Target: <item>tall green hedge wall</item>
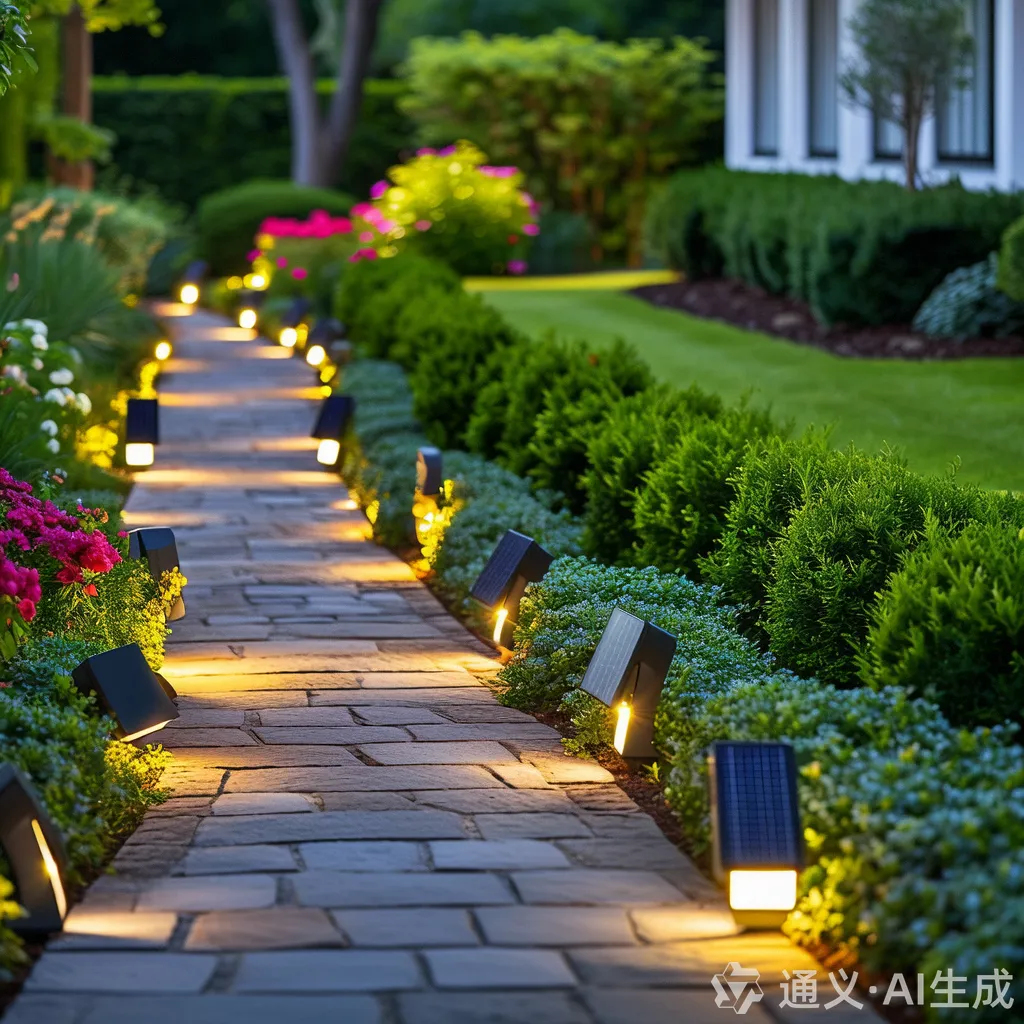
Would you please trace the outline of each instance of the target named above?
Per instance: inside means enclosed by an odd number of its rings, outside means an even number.
[[[114,172],[156,188],[166,200],[192,207],[204,195],[250,178],[287,178],[290,174],[290,136],[286,79],[280,78],[250,79],[187,75],[160,77],[95,77],[93,81],[95,123],[118,133],[114,154]],[[397,101],[407,91],[401,81],[372,79],[366,83],[361,119],[338,187],[361,197],[409,144],[412,132],[410,121],[398,110]],[[325,103],[333,88],[334,82],[325,79],[317,86]]]

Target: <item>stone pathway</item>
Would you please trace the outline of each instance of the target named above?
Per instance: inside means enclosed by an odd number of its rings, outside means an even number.
[[[140,476],[128,506],[129,524],[173,527],[187,577],[187,618],[174,627],[165,673],[178,690],[181,719],[154,737],[175,752],[170,801],[152,811],[117,856],[113,872],[94,883],[33,971],[6,1019],[10,1024],[234,1024],[478,1024],[676,1024],[728,1019],[715,1003],[711,977],[732,960],[760,969],[765,998],[744,1016],[756,1024],[779,1016],[781,971],[818,966],[778,935],[732,937],[720,895],[596,763],[564,756],[556,733],[521,712],[501,707],[481,680],[497,670],[493,654],[449,615],[401,560],[367,540],[368,526],[335,475],[318,468],[309,432],[319,394],[305,365],[209,314],[175,321],[175,356],[160,384],[163,439],[155,468]],[[821,1019],[843,1024],[837,1009]]]

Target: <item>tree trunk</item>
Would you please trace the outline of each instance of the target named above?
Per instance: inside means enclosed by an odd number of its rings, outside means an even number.
[[[289,99],[292,140],[292,178],[297,184],[318,185],[327,184],[323,177],[319,139],[320,127],[313,63],[297,0],[267,0],[270,10],[276,45],[281,66],[289,81]]]
[[[330,106],[322,156],[322,175],[327,183],[335,183],[346,158],[361,106],[363,87],[376,37],[383,0],[347,0],[345,16],[345,32],[336,88]]]
[[[909,113],[906,119],[904,129],[904,163],[906,182],[906,189],[911,192],[917,191],[919,145],[922,117],[918,111],[914,110]]]
[[[91,81],[93,69],[93,52],[91,35],[87,31],[81,9],[76,4],[62,20],[63,70],[63,87],[62,112],[87,124],[92,122]],[[51,173],[58,182],[83,190],[91,190],[94,180],[94,167],[91,161],[70,163],[54,158],[51,162]]]

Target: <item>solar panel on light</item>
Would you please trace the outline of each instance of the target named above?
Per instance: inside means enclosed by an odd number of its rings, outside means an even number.
[[[324,399],[311,435],[313,438],[339,440],[343,438],[354,414],[355,406],[355,400],[351,395],[334,394]]]
[[[416,487],[421,494],[429,496],[439,494],[443,486],[442,452],[439,448],[431,446],[424,446],[417,451],[417,476]]]
[[[72,677],[77,687],[85,694],[94,693],[102,709],[116,720],[118,738],[129,740],[159,729],[166,723],[179,717],[177,709],[160,684],[137,644],[130,644],[88,658],[72,671]]]
[[[312,304],[309,299],[300,296],[294,299],[281,318],[281,327],[297,328],[311,309]]]
[[[146,558],[152,577],[159,583],[164,573],[181,567],[173,531],[168,528],[146,528],[129,531],[129,557],[136,559]],[[185,616],[185,607],[183,599],[179,596],[167,617],[167,621],[177,621]]]
[[[613,612],[589,664],[582,683],[582,689],[610,707],[620,700],[636,669],[638,648],[646,625],[645,621],[617,607]]]
[[[131,444],[140,443],[159,444],[159,408],[157,399],[128,398],[125,426],[125,442]]]
[[[319,344],[326,349],[333,342],[344,337],[344,325],[339,321],[333,318],[322,318],[316,322],[309,334],[308,345]]]
[[[188,264],[182,276],[183,283],[201,284],[207,276],[209,269],[209,264],[203,260],[195,260]]]
[[[543,577],[554,558],[530,537],[513,530],[508,530],[499,542],[471,589],[470,596],[485,606],[493,608],[503,603],[519,578],[527,582],[537,582]]]

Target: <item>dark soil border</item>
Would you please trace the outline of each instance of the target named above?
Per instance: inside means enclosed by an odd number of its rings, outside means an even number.
[[[917,361],[1024,357],[1024,337],[966,339],[962,341],[934,338],[916,332],[908,325],[856,327],[838,324],[828,328],[819,324],[806,304],[786,297],[774,295],[740,281],[731,279],[708,279],[692,282],[682,281],[633,289],[630,294],[660,308],[673,309],[828,351],[837,356],[867,359],[896,359]]]

